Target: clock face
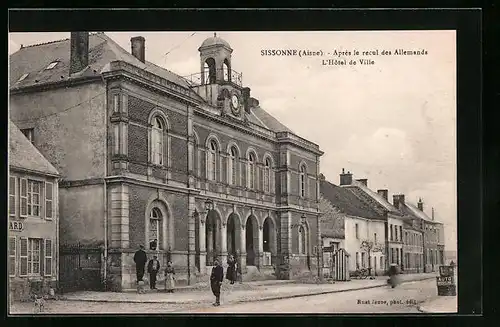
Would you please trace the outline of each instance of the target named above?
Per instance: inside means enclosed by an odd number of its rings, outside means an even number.
[[[233,95],[231,99],[231,102],[234,109],[238,109],[239,104],[239,100],[237,96],[235,95]]]

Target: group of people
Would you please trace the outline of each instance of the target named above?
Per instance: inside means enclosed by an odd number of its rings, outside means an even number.
[[[136,265],[136,271],[137,283],[143,282],[146,264],[147,262],[147,271],[150,277],[149,282],[150,289],[157,289],[156,286],[157,276],[160,271],[161,266],[157,256],[155,254],[152,259],[148,261],[146,252],[144,250],[144,246],[140,244],[140,249],[134,254],[134,261]],[[220,292],[224,277],[224,271],[220,259],[215,259],[210,278],[211,289],[216,299],[213,305],[218,307],[220,304]],[[230,281],[230,284],[233,284],[239,279],[241,283],[241,270],[234,256],[229,254],[227,261],[226,279]],[[171,261],[169,260],[165,269],[165,290],[173,294],[175,286],[175,271]]]
[[[144,246],[140,244],[140,249],[135,253],[134,257],[134,261],[136,265],[136,271],[137,283],[144,282],[143,278],[144,278],[146,264],[147,262],[147,271],[149,275],[149,283],[150,289],[157,290],[156,286],[157,276],[160,271],[161,266],[157,256],[155,254],[152,259],[148,261],[146,252],[144,250]],[[169,260],[166,267],[164,272],[165,276],[165,290],[173,294],[175,286],[175,271],[171,261]]]

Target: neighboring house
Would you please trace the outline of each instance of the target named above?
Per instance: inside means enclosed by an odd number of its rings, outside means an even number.
[[[368,183],[367,179],[363,179],[353,180],[352,175],[349,171],[346,174],[344,169],[340,175],[340,186],[350,191],[374,210],[383,215],[385,223],[384,230],[385,228],[385,255],[387,259],[385,262],[385,270],[392,264],[402,265],[403,259],[403,227],[405,216],[388,201],[388,190],[382,189],[375,192],[368,188]]]
[[[58,278],[58,224],[59,220],[58,199],[58,172],[23,134],[16,125],[9,121],[9,150],[8,154],[9,174],[8,187],[9,191],[8,204],[8,218],[9,222],[8,239],[8,266],[9,275],[8,282],[11,295],[13,300],[26,299],[30,293],[47,294],[50,288],[56,289]]]
[[[399,195],[398,198],[394,198],[394,205],[399,207],[405,213],[418,220],[418,226],[423,234],[423,264],[425,272],[433,272],[438,271],[440,265],[445,264],[444,245],[444,224],[434,220],[434,210],[432,207],[432,213],[430,218],[424,211],[424,205],[420,198],[416,208],[413,204],[412,204],[405,201],[404,195]]]
[[[320,205],[320,210],[336,214],[329,216],[324,216],[324,220],[331,219],[336,219],[336,221],[344,221],[344,227],[341,231],[345,234],[344,247],[350,255],[349,266],[350,272],[363,268],[370,268],[372,273],[382,274],[385,269],[385,217],[380,211],[378,212],[362,201],[353,193],[347,189],[336,185],[323,179],[320,183],[321,200]],[[341,236],[338,232],[333,235]],[[322,228],[322,235],[326,232]]]
[[[403,248],[404,258],[403,262],[404,272],[409,273],[420,273],[424,271],[423,256],[423,233],[420,227],[421,225],[418,219],[409,219],[404,222],[404,226],[403,230],[404,234],[404,243]]]
[[[69,258],[73,247],[86,261],[67,261],[73,265],[60,277],[68,285],[75,285],[78,276],[71,273],[81,268],[86,274],[87,288],[101,289],[104,281],[112,291],[133,288],[135,284],[133,254],[140,244],[146,244],[148,257],[156,253],[162,262],[172,258],[181,282],[198,277],[205,279],[215,257],[225,257],[229,252],[237,255],[244,273],[251,269],[252,274],[274,274],[274,267],[281,267],[277,274],[279,278],[290,278],[303,272],[317,272],[318,263],[313,251],[320,241],[318,204],[319,198],[319,158],[323,154],[318,145],[298,136],[265,111],[242,83],[241,74],[231,69],[233,50],[226,41],[215,35],[205,40],[198,49],[201,71],[186,78],[146,61],[145,39],[139,36],[131,39],[131,52],[126,51],[104,33],[71,32],[71,38],[22,48],[10,56],[10,115],[20,127],[32,130],[35,145],[60,172],[64,180],[60,183],[61,247]]]

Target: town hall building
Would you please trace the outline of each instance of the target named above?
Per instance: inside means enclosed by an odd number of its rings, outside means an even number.
[[[131,38],[131,52],[126,51],[104,33],[71,32],[71,38],[22,48],[10,56],[10,116],[18,127],[33,130],[35,145],[60,173],[59,200],[61,265],[66,265],[59,279],[69,285],[83,275],[74,275],[68,267],[77,264],[88,282],[86,288],[121,290],[135,287],[134,253],[142,243],[149,257],[157,254],[163,267],[169,259],[176,268],[179,280],[191,283],[206,279],[215,258],[226,260],[227,254],[234,254],[240,262],[245,279],[270,278],[289,279],[302,274],[318,274],[321,268],[319,214],[319,162],[323,153],[316,144],[298,136],[264,110],[242,82],[242,74],[232,70],[233,50],[228,42],[215,35],[206,39],[198,49],[200,57],[200,71],[186,78],[146,61],[146,40],[139,36]],[[76,255],[83,260],[69,260]]]

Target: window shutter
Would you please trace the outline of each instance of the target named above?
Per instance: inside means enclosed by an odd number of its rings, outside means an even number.
[[[47,182],[45,184],[45,215],[46,219],[51,220],[53,217],[53,183]]]
[[[50,239],[45,239],[44,254],[45,261],[44,262],[44,275],[47,276],[51,276],[52,274],[52,240]]]
[[[16,245],[16,237],[9,237],[9,276],[15,276],[16,274],[16,256],[17,252]]]
[[[20,264],[19,275],[22,276],[27,276],[28,270],[28,239],[24,237],[20,237]]]
[[[28,188],[28,180],[24,178],[21,178],[20,181],[21,182],[20,187],[20,217],[27,217],[28,213],[28,196],[27,192]]]
[[[16,211],[17,191],[17,179],[14,175],[9,178],[9,215],[12,216],[16,216]]]

